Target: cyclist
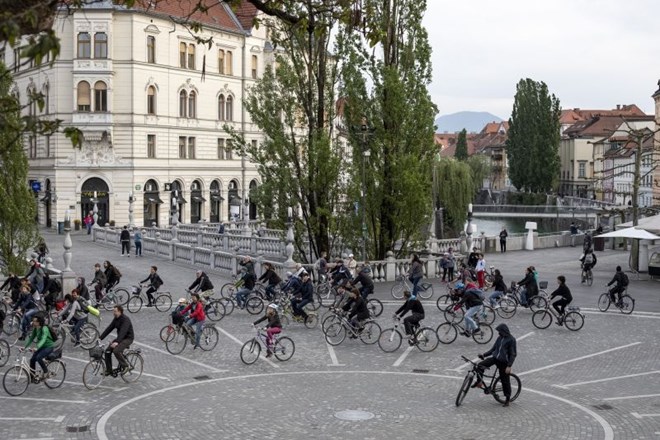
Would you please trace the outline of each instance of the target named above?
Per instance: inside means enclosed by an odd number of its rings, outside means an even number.
[[[525,276],[522,280],[518,282],[518,286],[522,286],[523,288],[520,294],[521,301],[521,305],[525,307],[529,307],[529,302],[533,297],[538,295],[538,285],[534,274],[534,270],[533,266],[529,266],[531,267],[526,268]]]
[[[485,386],[483,382],[483,374],[486,369],[494,364],[498,369],[505,399],[503,406],[508,407],[510,400],[511,392],[510,377],[511,369],[517,355],[516,339],[511,334],[506,324],[499,324],[496,328],[499,334],[498,338],[491,349],[478,357],[483,360],[478,364],[477,375],[477,381],[471,388],[482,388],[486,394],[490,391]]]
[[[476,268],[476,265],[479,259],[479,254],[478,249],[477,247],[473,247],[472,252],[469,254],[467,262],[467,267],[472,269]]]
[[[557,325],[562,325],[566,306],[572,302],[572,295],[569,288],[566,285],[566,280],[565,276],[561,275],[557,277],[557,279],[559,285],[557,289],[550,295],[550,301],[556,297],[561,297],[561,299],[552,303],[553,308],[556,310],[559,316],[556,321]]]
[[[202,297],[207,298],[214,294],[214,287],[207,274],[201,270],[196,270],[196,278],[194,282],[189,286],[188,290],[195,288],[194,293],[199,293]]]
[[[494,270],[493,293],[489,297],[490,304],[494,308],[499,308],[498,300],[507,292],[507,287],[499,269]]]
[[[113,313],[114,319],[102,333],[99,339],[102,340],[114,330],[118,332],[115,338],[105,350],[105,359],[106,369],[105,376],[113,375],[112,362],[113,352],[119,364],[118,371],[124,373],[130,371],[130,366],[124,356],[124,351],[133,343],[134,337],[134,333],[132,323],[128,317],[124,315],[124,308],[120,305],[116,305],[113,309]]]
[[[55,308],[57,298],[59,297],[62,292],[61,283],[55,278],[51,278],[47,272],[44,276],[43,300],[45,304],[48,311]]]
[[[193,293],[191,296],[192,300],[191,304],[187,305],[180,313],[181,316],[185,316],[189,312],[186,320],[186,324],[191,327],[195,326],[195,344],[194,349],[199,347],[203,325],[204,325],[206,317],[199,293]]]
[[[479,327],[473,319],[473,316],[483,308],[482,292],[475,285],[470,283],[465,288],[465,290],[461,298],[454,307],[454,311],[458,309],[464,304],[465,304],[466,311],[464,316],[465,320],[465,330],[463,334],[468,337],[475,333],[479,333],[480,331]]]
[[[265,272],[261,276],[258,281],[266,283],[265,293],[268,299],[272,300],[275,295],[275,288],[281,283],[281,279],[277,273],[276,273],[272,264],[268,262],[264,263]]]
[[[8,287],[10,291],[12,302],[16,302],[20,294],[21,282],[21,278],[13,273],[9,273],[9,276],[0,287],[0,291],[1,291]]]
[[[239,263],[239,265],[243,266],[248,274],[251,274],[256,277],[255,271],[254,264],[250,256],[244,256]]]
[[[120,282],[121,277],[121,273],[119,271],[110,261],[106,260],[103,264],[105,270],[104,271],[106,278],[106,293]]]
[[[82,326],[87,322],[88,314],[85,308],[84,310],[79,300],[80,298],[79,293],[75,288],[71,293],[65,295],[65,299],[68,305],[57,314],[62,323],[68,323],[74,326],[72,331],[75,338],[74,348],[80,345],[80,334]]]
[[[313,302],[314,288],[309,275],[306,271],[302,276],[302,283],[296,294],[295,298],[290,299],[294,317],[298,316],[302,317],[303,321],[306,321],[308,316],[304,309],[305,306]]]
[[[419,322],[424,319],[425,315],[424,309],[422,303],[417,299],[413,297],[411,292],[407,291],[404,291],[404,304],[394,312],[394,318],[402,318],[409,310],[412,314],[404,319],[404,327],[406,335],[406,338],[410,340],[411,346],[417,341],[414,341],[415,336],[413,330],[413,326],[419,325]]]
[[[85,282],[86,281],[84,277],[78,277],[76,280],[76,285],[75,289],[77,289],[79,293],[80,297],[87,301],[91,300],[90,299],[89,291]]]
[[[14,305],[13,310],[22,312],[23,314],[20,325],[21,325],[21,334],[18,340],[25,340],[28,330],[29,325],[34,315],[38,313],[39,311],[33,295],[28,288],[29,283],[25,283],[21,288],[19,299]]]
[[[360,282],[361,286],[359,290],[362,297],[366,302],[368,295],[373,294],[374,290],[374,285],[373,281],[371,277],[371,268],[365,264],[360,269],[356,277],[350,282],[354,285]]]
[[[107,279],[105,273],[101,269],[100,263],[96,263],[94,267],[95,268],[94,277],[90,283],[90,285],[94,285],[96,301],[99,302],[103,299],[103,295],[102,291],[107,283]]]
[[[364,324],[369,318],[369,311],[366,304],[366,300],[361,295],[357,288],[354,287],[349,290],[349,298],[342,308],[342,310],[349,313],[348,318],[351,325],[359,333],[363,330]],[[356,339],[357,335],[351,334],[350,339]]]
[[[155,292],[164,284],[163,281],[157,272],[158,270],[157,266],[151,266],[150,270],[150,274],[144,280],[140,281],[140,284],[144,283],[148,281],[150,285],[146,292],[148,298],[148,302],[147,307],[154,307],[154,298],[153,293]]]
[[[266,312],[264,316],[253,323],[254,326],[266,320],[268,320],[266,327],[267,336],[266,340],[267,348],[267,353],[266,358],[272,357],[272,350],[274,335],[281,333],[282,327],[281,323],[280,318],[277,311],[279,307],[275,304],[269,304],[267,308]]]
[[[281,291],[288,292],[294,295],[300,288],[301,284],[301,280],[294,276],[291,271],[287,271],[286,276],[286,281]]]
[[[26,343],[25,348],[26,349],[31,345],[33,341],[36,343],[36,348],[29,362],[31,371],[32,381],[37,382],[36,373],[36,363],[39,363],[44,377],[48,373],[47,366],[44,361],[45,358],[54,351],[54,342],[49,327],[45,325],[45,320],[43,316],[37,315],[32,318],[32,323],[33,329]]]
[[[325,282],[327,275],[328,271],[328,267],[327,254],[325,251],[321,251],[320,257],[316,263],[317,268],[319,277],[319,283]]]
[[[44,286],[44,278],[45,272],[42,264],[35,259],[30,260],[30,269],[24,278],[28,279],[32,285],[36,287],[37,290],[40,294],[43,290]]]
[[[583,283],[586,281],[584,273],[593,269],[597,263],[597,259],[593,249],[588,249],[590,250],[586,250],[582,257],[580,259],[581,265],[583,272],[583,274],[581,282]]]
[[[243,310],[246,306],[247,298],[255,286],[256,278],[255,274],[253,270],[251,271],[247,268],[245,268],[245,272],[242,277],[243,281],[243,284],[236,293],[237,306]]]
[[[615,303],[615,293],[619,299],[616,302],[617,307],[621,305],[621,295],[626,289],[629,283],[627,275],[622,271],[621,266],[617,266],[615,275],[612,279],[607,285],[608,287],[615,283],[614,287],[609,290],[609,294],[611,302]]]

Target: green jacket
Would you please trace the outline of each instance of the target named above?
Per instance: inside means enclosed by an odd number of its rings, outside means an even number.
[[[54,346],[54,342],[51,336],[49,328],[46,326],[44,326],[39,329],[34,328],[25,346],[27,349],[33,341],[37,341],[36,342],[37,349],[53,347]]]

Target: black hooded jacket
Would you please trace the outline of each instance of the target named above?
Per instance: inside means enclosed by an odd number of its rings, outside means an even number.
[[[499,324],[496,328],[499,334],[499,336],[491,349],[482,355],[486,357],[492,355],[496,361],[507,364],[508,368],[512,366],[517,355],[516,340],[511,334],[507,325],[505,324]]]

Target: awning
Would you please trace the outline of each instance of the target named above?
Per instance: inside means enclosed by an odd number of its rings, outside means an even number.
[[[192,198],[194,201],[199,202],[205,202],[206,200],[205,198],[200,195],[193,195]]]
[[[217,202],[221,202],[224,201],[224,198],[219,195],[221,194],[211,194],[210,199],[211,197],[211,201]]]
[[[157,193],[145,193],[145,202],[148,204],[160,204],[164,203]]]

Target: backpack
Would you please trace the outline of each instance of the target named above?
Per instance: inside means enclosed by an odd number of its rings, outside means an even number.
[[[58,335],[57,333],[52,326],[48,325],[47,327],[50,333],[51,338],[53,342],[57,341],[58,337]]]
[[[115,266],[113,266],[114,272],[116,277],[119,279],[123,276],[122,275],[118,268]]]
[[[585,258],[584,262],[587,264],[593,264],[593,254],[590,253],[586,255]]]
[[[623,273],[622,274],[621,280],[621,284],[623,287],[627,287],[629,284],[629,280],[627,274]]]

